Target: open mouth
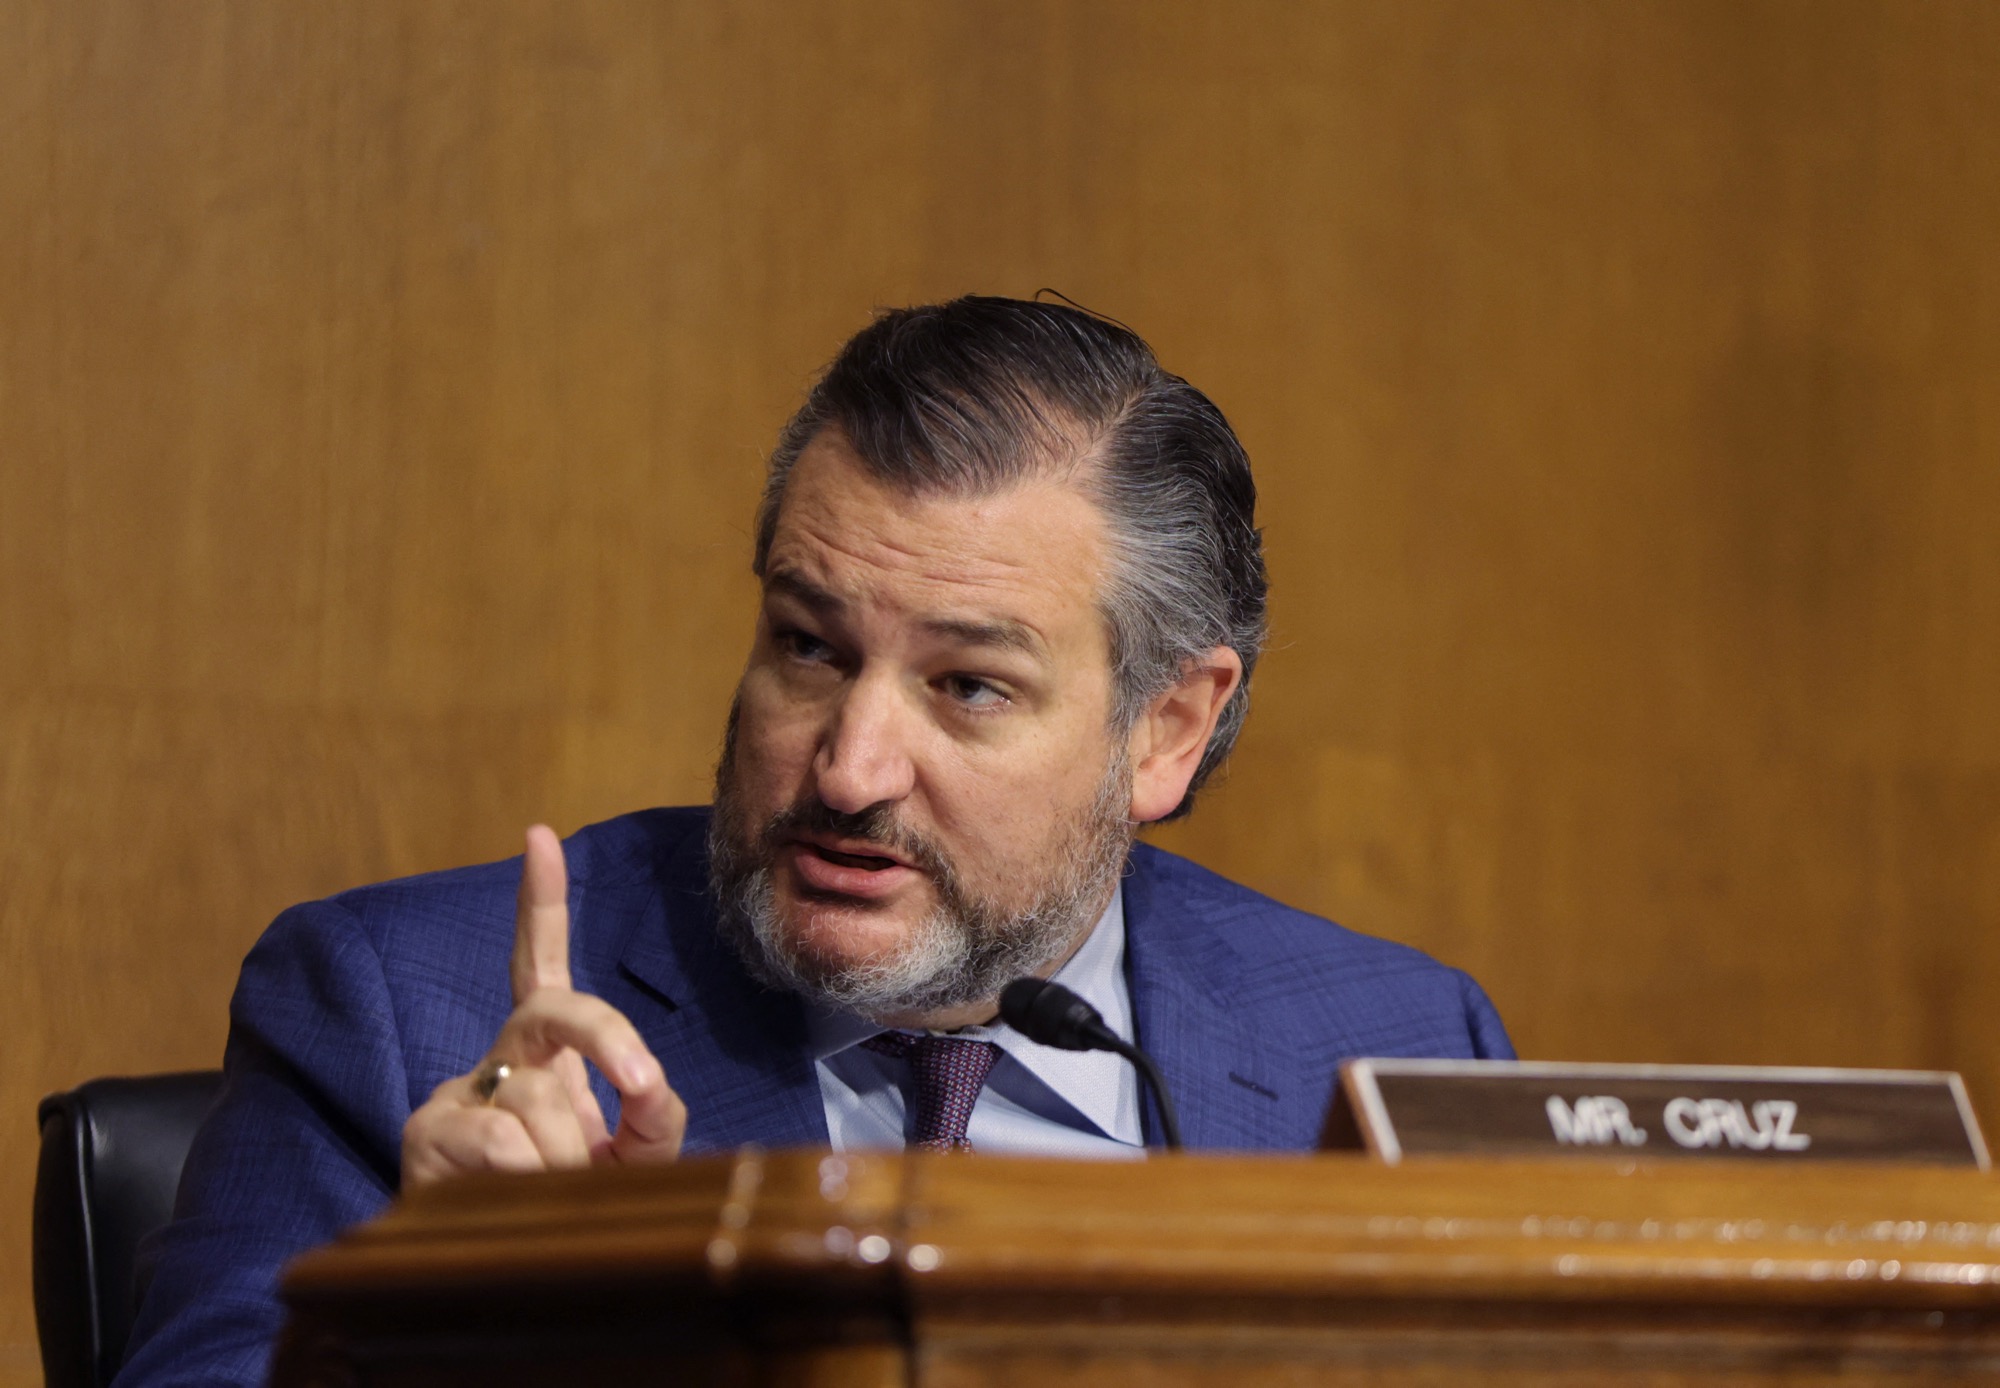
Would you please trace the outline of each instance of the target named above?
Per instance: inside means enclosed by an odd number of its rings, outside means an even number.
[[[893,868],[898,865],[893,858],[877,858],[872,854],[836,854],[832,848],[819,848],[814,845],[814,851],[830,862],[838,862],[842,868],[865,868],[870,872],[879,872],[884,868]]]
[[[806,834],[791,840],[793,884],[804,896],[849,899],[861,902],[884,902],[910,888],[921,872],[902,858],[886,852],[869,852],[874,845],[864,838],[835,839],[839,847]]]
[[[879,871],[902,865],[897,860],[881,856],[840,852],[816,844],[807,846],[819,856],[837,865],[869,871]]]

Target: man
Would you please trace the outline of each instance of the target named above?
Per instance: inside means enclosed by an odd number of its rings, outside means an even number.
[[[1350,934],[1131,841],[1135,825],[1180,816],[1236,738],[1265,625],[1265,580],[1248,461],[1220,412],[1124,329],[1061,305],[971,298],[884,315],[847,345],[779,439],[758,521],[755,562],[764,598],[724,742],[713,810],[648,811],[583,830],[565,847],[537,826],[522,860],[372,887],[287,912],[248,956],[233,1008],[226,1095],[195,1146],[122,1382],[257,1380],[280,1320],[273,1287],[281,1260],[378,1211],[397,1188],[471,1171],[661,1160],[746,1142],[1136,1156],[1158,1122],[1117,1058],[1041,1048],[994,1022],[999,990],[1016,976],[1056,976],[1158,1059],[1193,1148],[1306,1149],[1315,1141],[1340,1060],[1355,1055],[1508,1056],[1508,1041],[1472,980],[1403,947]]]

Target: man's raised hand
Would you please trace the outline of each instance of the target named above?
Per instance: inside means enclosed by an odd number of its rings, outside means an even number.
[[[442,1083],[407,1122],[402,1137],[402,1179],[406,1189],[470,1170],[525,1171],[610,1163],[667,1161],[677,1157],[686,1125],[686,1110],[631,1022],[599,998],[573,990],[570,972],[566,866],[560,841],[550,828],[538,824],[528,829],[510,973],[514,1008],[479,1068]],[[621,1118],[616,1134],[610,1133],[586,1077],[585,1060],[597,1066],[621,1095]]]

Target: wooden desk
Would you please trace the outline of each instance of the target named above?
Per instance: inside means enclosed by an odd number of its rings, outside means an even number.
[[[658,1169],[469,1179],[416,1194],[373,1223],[293,1264],[284,1292],[294,1311],[276,1383],[699,1383],[815,1385],[1284,1384],[1911,1384],[2000,1375],[2000,1183],[1960,1170],[1816,1165],[1419,1161],[1388,1169],[1357,1157],[1157,1158],[1137,1166],[994,1158],[746,1152]]]

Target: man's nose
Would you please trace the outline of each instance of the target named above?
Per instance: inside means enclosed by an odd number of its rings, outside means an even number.
[[[884,801],[898,801],[908,796],[914,785],[914,765],[909,744],[914,714],[892,679],[864,673],[849,689],[835,709],[815,759],[816,790],[821,801],[836,812],[855,814]]]

